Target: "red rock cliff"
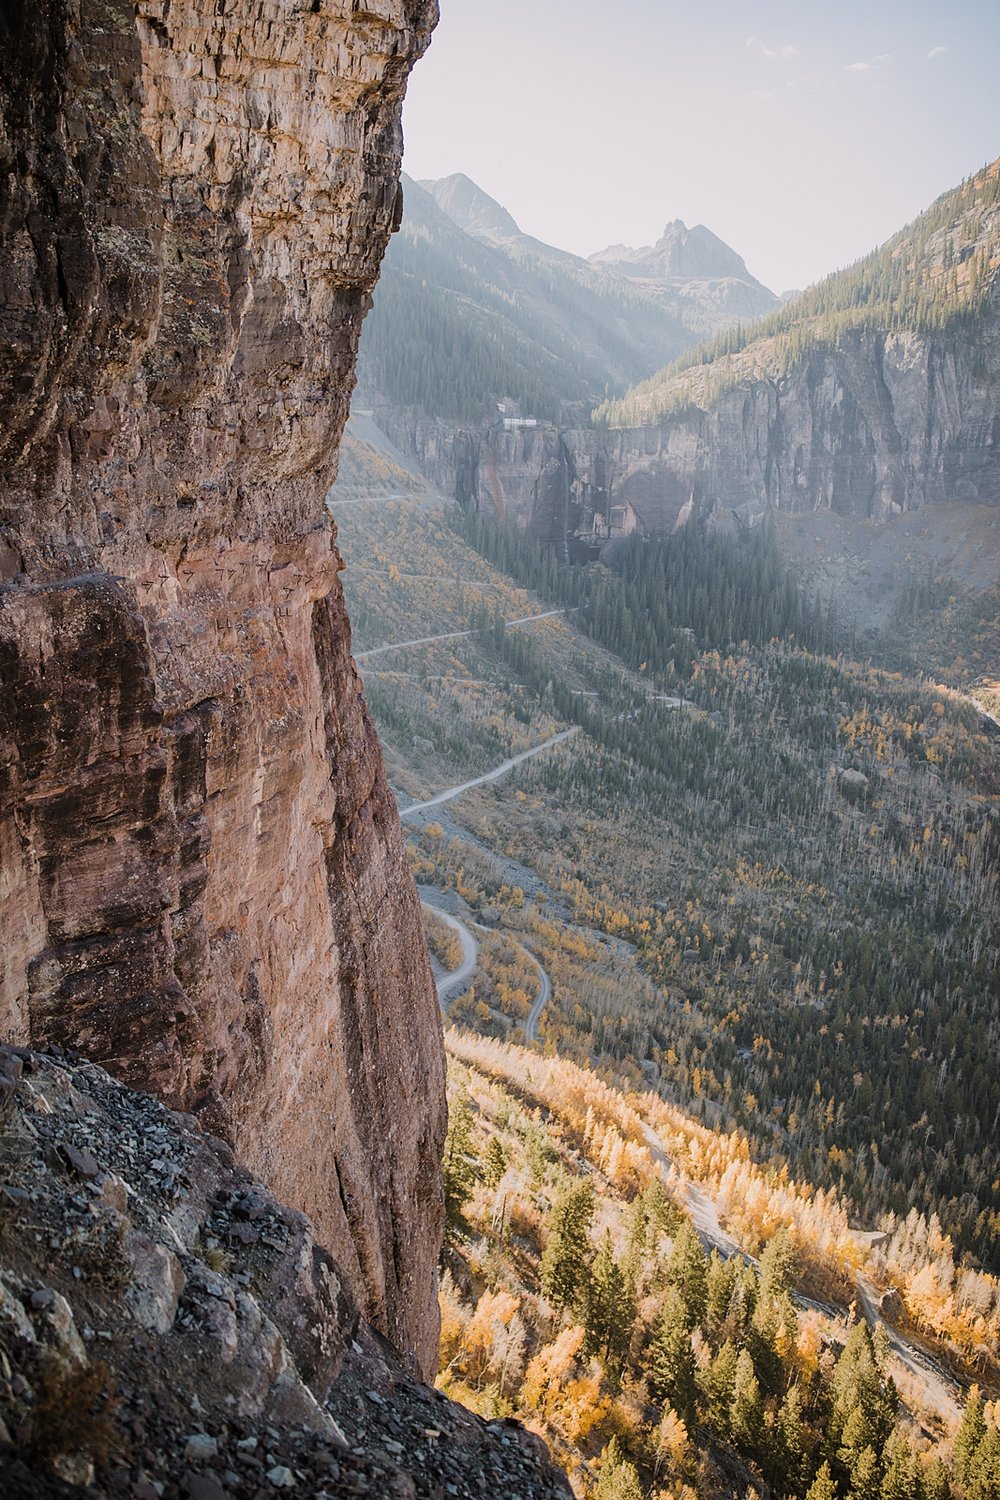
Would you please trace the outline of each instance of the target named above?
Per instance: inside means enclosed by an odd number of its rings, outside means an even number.
[[[442,1224],[438,1172],[444,1118],[443,1067],[436,1002],[394,805],[351,655],[332,526],[323,509],[353,380],[356,341],[387,238],[398,218],[399,110],[408,73],[437,16],[432,0],[14,0],[0,11],[0,1036],[76,1045],[129,1081],[201,1114],[284,1199],[310,1214],[372,1320],[427,1365],[436,1336],[432,1273]]]

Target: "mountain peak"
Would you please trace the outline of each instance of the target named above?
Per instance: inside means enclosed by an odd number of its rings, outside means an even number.
[[[455,173],[440,179],[420,180],[420,186],[432,196],[446,215],[462,229],[481,238],[506,239],[520,237],[522,232],[511,214],[464,173]]]
[[[630,247],[622,245],[610,246],[590,257],[591,262],[604,264],[619,270],[625,275],[652,278],[681,278],[687,280],[713,280],[733,278],[755,286],[760,285],[749,272],[743,258],[702,223],[690,228],[679,218],[667,222],[662,235],[654,246]]]

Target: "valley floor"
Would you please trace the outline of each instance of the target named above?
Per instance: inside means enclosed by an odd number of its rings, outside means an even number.
[[[486,1129],[473,1155],[481,1164],[490,1134],[475,1078],[484,1075],[564,1129],[522,1046],[578,1063],[598,1091],[613,1081],[632,1114],[633,1192],[660,1172],[671,1202],[690,1216],[706,1247],[752,1262],[781,1224],[792,1228],[799,1257],[797,1315],[834,1351],[858,1317],[878,1334],[923,1459],[954,1427],[971,1380],[995,1381],[1000,1351],[1000,1284],[961,1255],[966,1246],[997,1265],[1000,1159],[988,1122],[1000,1101],[980,1062],[995,1045],[997,891],[993,858],[1000,784],[996,752],[966,697],[903,674],[779,645],[697,655],[688,680],[654,680],[581,630],[572,613],[487,563],[424,499],[357,503],[341,514],[334,497],[356,648],[424,895],[442,1005],[447,1009],[453,1086],[472,1089]],[[504,1286],[519,1302],[539,1296],[529,1245],[504,1246],[485,1207],[469,1240],[457,1239],[452,1252],[459,1322]],[[574,1440],[514,1401],[556,1441],[585,1493],[616,1423]],[[455,1387],[482,1410],[514,1399],[485,1374]],[[952,1104],[949,1089],[971,1083],[982,1126]],[[630,1430],[617,1435],[650,1484],[649,1452]],[[528,1352],[559,1331],[551,1310],[524,1336]],[[556,1194],[537,1184],[527,1217],[551,1214]],[[953,1061],[943,1074],[934,1030],[947,1036]]]

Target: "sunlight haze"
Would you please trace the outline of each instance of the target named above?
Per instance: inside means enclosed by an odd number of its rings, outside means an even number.
[[[510,0],[501,7],[483,0],[442,0],[442,16],[430,49],[413,74],[404,113],[405,169],[417,179],[464,172],[508,209],[525,232],[585,256],[614,243],[653,244],[669,219],[705,224],[743,255],[751,272],[777,292],[804,286],[869,250],[1000,150],[1000,111],[995,84],[1000,55],[1000,7],[986,0],[850,3],[829,7],[723,0],[709,8],[645,0],[624,0],[612,9],[593,0]]]

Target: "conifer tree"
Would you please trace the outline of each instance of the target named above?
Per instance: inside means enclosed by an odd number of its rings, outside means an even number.
[[[924,1500],[919,1468],[914,1454],[901,1429],[897,1427],[890,1435],[883,1454],[884,1471],[878,1500]]]
[[[845,1472],[853,1478],[855,1468],[860,1454],[869,1447],[874,1453],[879,1436],[868,1417],[864,1406],[859,1402],[850,1412],[843,1426],[837,1457]]]
[[[966,1500],[995,1500],[1000,1493],[1000,1429],[991,1424],[988,1428],[974,1455],[967,1471]]]
[[[608,1365],[618,1367],[628,1350],[635,1313],[626,1278],[614,1257],[610,1233],[606,1233],[592,1267],[586,1297],[584,1353],[588,1355],[598,1355]]]
[[[508,1154],[498,1136],[494,1134],[490,1136],[483,1162],[483,1179],[490,1188],[497,1188],[507,1168],[508,1160]]]
[[[764,1410],[760,1387],[750,1352],[744,1348],[739,1353],[736,1366],[733,1394],[729,1412],[731,1434],[734,1442],[745,1452],[753,1453],[757,1450],[762,1436]]]
[[[593,1500],[643,1500],[643,1493],[635,1466],[622,1455],[617,1438],[613,1436],[602,1454],[600,1473]]]
[[[794,1492],[800,1492],[800,1485],[806,1470],[806,1451],[801,1392],[797,1384],[793,1384],[786,1393],[779,1410],[777,1425],[779,1440],[775,1471],[772,1476],[774,1482],[782,1482]]]
[[[862,1416],[855,1420],[853,1432],[858,1433],[860,1422],[864,1424],[865,1442],[859,1442],[856,1436],[851,1441],[858,1451],[870,1441],[877,1451],[881,1450],[894,1426],[897,1403],[896,1391],[891,1381],[884,1378],[867,1325],[861,1322],[853,1329],[838,1360],[831,1379],[832,1408],[829,1427],[830,1440],[838,1447],[843,1440],[848,1421],[858,1408]]]
[[[935,1458],[924,1472],[923,1482],[924,1494],[924,1500],[951,1500],[952,1491],[945,1465],[940,1458]]]
[[[540,1268],[541,1290],[546,1299],[559,1309],[574,1306],[585,1290],[590,1258],[589,1233],[594,1211],[594,1192],[590,1181],[577,1181],[566,1187],[557,1197],[548,1217],[548,1232]]]
[[[848,1500],[880,1500],[881,1474],[881,1465],[873,1447],[869,1446],[865,1447],[855,1456],[850,1474],[850,1486],[848,1492]]]
[[[709,1261],[706,1282],[706,1306],[705,1321],[707,1329],[713,1333],[720,1328],[727,1314],[732,1296],[739,1267],[736,1258],[725,1259],[713,1248]]]
[[[470,1096],[466,1088],[459,1091],[450,1107],[444,1155],[442,1164],[447,1238],[452,1242],[464,1238],[467,1228],[464,1217],[464,1207],[471,1194],[475,1179],[475,1166],[471,1156],[473,1115]]]
[[[824,1462],[807,1492],[804,1500],[837,1500],[837,1491],[831,1475],[829,1464]]]
[[[704,1401],[706,1419],[715,1431],[721,1435],[728,1432],[730,1411],[735,1385],[737,1358],[737,1350],[731,1341],[725,1340],[709,1366],[700,1377],[700,1386]]]
[[[675,1237],[673,1247],[666,1268],[666,1277],[668,1284],[677,1290],[683,1302],[685,1319],[688,1327],[693,1328],[700,1324],[706,1312],[708,1259],[692,1222],[686,1219]]]
[[[646,1366],[651,1394],[661,1404],[670,1404],[687,1423],[692,1419],[696,1400],[695,1362],[683,1299],[675,1288],[669,1288],[647,1353]]]
[[[956,1478],[964,1485],[970,1485],[976,1453],[986,1434],[986,1423],[984,1405],[979,1387],[972,1385],[954,1443],[954,1469]]]
[[[773,1234],[765,1247],[760,1259],[761,1296],[778,1299],[793,1286],[798,1270],[798,1253],[788,1230],[782,1226]]]

